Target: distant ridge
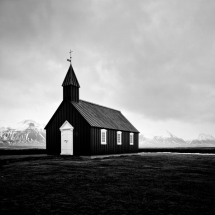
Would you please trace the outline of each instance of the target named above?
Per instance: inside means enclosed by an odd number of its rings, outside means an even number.
[[[33,120],[23,120],[23,121],[19,123],[15,126],[13,128],[9,127],[0,127],[0,145],[1,147],[14,146],[45,146],[46,136],[45,130],[44,129],[44,125],[38,123]]]
[[[150,147],[156,147],[154,148],[161,147],[167,148],[170,147],[215,147],[215,139],[212,135],[200,133],[198,139],[195,139],[190,141],[186,141],[181,138],[178,137],[170,132],[166,130],[160,129],[152,134],[148,137],[145,137],[144,134],[140,134],[139,147],[139,148]]]
[[[215,146],[215,139],[212,135],[208,134],[206,134],[200,133],[198,137],[198,139],[196,139],[192,140],[190,144],[192,145],[193,144],[198,145],[199,147],[199,145],[203,146],[208,145],[208,144],[213,145]]]

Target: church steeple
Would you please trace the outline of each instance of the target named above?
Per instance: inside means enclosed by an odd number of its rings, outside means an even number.
[[[79,102],[79,90],[80,86],[76,77],[75,73],[71,64],[70,65],[70,66],[67,73],[65,78],[62,84],[63,88],[63,98],[64,100],[67,99],[70,101]]]

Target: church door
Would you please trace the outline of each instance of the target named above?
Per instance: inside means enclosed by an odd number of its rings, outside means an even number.
[[[61,155],[73,155],[73,129],[74,129],[71,124],[67,121],[66,120],[60,128],[61,134]]]

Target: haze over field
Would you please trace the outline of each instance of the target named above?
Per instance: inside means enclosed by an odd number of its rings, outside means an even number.
[[[0,5],[0,99],[0,126],[9,126],[27,119],[32,119],[43,124],[47,123],[59,105],[62,100],[62,83],[69,66],[66,60],[69,56],[69,50],[73,50],[72,59],[72,64],[80,84],[80,98],[92,102],[120,110],[138,130],[146,136],[160,129],[166,130],[178,137],[187,140],[197,139],[200,133],[211,135],[215,138],[215,116],[214,112],[215,100],[215,0],[190,0],[186,1],[174,0],[153,1],[147,0],[135,0],[104,1],[96,0],[53,1],[1,0]]]

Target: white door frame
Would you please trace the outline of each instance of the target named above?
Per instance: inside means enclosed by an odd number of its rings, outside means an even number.
[[[61,132],[61,155],[73,155],[73,131],[74,127],[66,120],[60,128],[59,128]]]

